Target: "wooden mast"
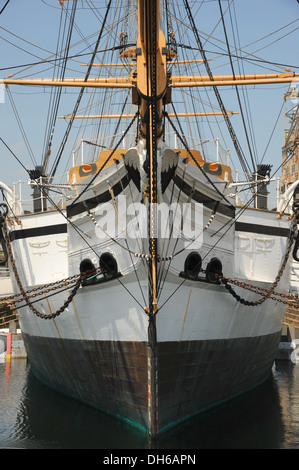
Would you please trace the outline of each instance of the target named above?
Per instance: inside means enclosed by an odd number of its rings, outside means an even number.
[[[158,202],[157,193],[157,154],[158,140],[162,138],[163,128],[163,106],[170,102],[169,83],[167,75],[167,53],[165,36],[159,28],[159,16],[160,4],[159,0],[138,0],[138,33],[136,53],[136,72],[132,76],[132,82],[136,87],[133,93],[133,103],[138,105],[140,114],[140,125],[139,132],[141,137],[145,139],[147,155],[144,167],[148,168],[149,185],[148,214],[149,248],[150,259],[149,264],[149,306],[145,309],[149,317],[148,336],[148,424],[150,437],[155,438],[158,434],[159,423],[158,416],[158,366],[156,316],[158,311],[157,300],[157,251],[156,206]]]
[[[158,380],[157,335],[156,329],[157,299],[157,251],[156,218],[157,190],[157,141],[162,135],[163,104],[162,100],[166,92],[167,85],[166,62],[166,56],[163,58],[162,47],[166,47],[164,35],[159,30],[159,0],[138,0],[138,26],[139,30],[136,53],[137,63],[137,94],[135,94],[135,103],[139,105],[140,117],[140,136],[145,138],[147,154],[145,165],[148,169],[149,185],[148,215],[149,251],[150,256],[149,265],[149,305],[146,309],[149,318],[148,331],[148,365],[148,420],[149,434],[154,439],[158,433]]]

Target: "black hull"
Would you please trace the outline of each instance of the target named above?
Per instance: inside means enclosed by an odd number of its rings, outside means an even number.
[[[148,365],[148,346],[146,342],[86,341],[46,338],[23,334],[29,360],[35,375],[43,382],[60,392],[128,422],[143,431],[149,434]],[[157,374],[158,434],[198,413],[231,398],[260,384],[269,376],[277,351],[280,339],[280,331],[266,336],[250,338],[200,341],[157,343],[158,367]]]

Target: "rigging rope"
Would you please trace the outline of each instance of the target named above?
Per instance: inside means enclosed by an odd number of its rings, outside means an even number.
[[[255,156],[255,161],[257,161],[257,157],[258,153],[257,149],[255,136],[254,131],[253,121],[250,106],[248,88],[246,87],[242,87],[242,91],[248,123],[253,147]],[[238,27],[238,21],[236,16],[235,3],[233,3],[234,22],[235,24],[236,34],[235,36],[232,14],[230,6],[229,8],[229,12],[231,25],[233,34],[235,51],[238,49],[241,55],[243,54],[241,47],[241,45]],[[243,60],[237,60],[238,68],[240,75],[245,75],[245,69]],[[236,36],[238,41],[238,47],[237,49]]]
[[[49,153],[51,150],[57,116],[62,92],[62,88],[58,87],[55,91],[51,90],[50,101],[49,108],[52,101],[52,110],[51,115],[49,119],[48,129],[48,133],[45,144],[44,151],[44,155],[42,158],[43,174],[46,174],[48,161],[49,157]],[[59,76],[60,80],[64,79],[70,46],[72,35],[74,23],[77,4],[77,0],[74,0],[72,6],[71,15],[70,15],[68,32],[67,33],[66,46],[61,45],[61,48],[59,45],[59,37],[58,37],[56,52],[58,56],[58,50],[64,50],[64,56],[61,64],[59,64],[60,70]],[[61,14],[61,22],[64,9],[62,7]],[[54,75],[55,75],[56,64],[55,62],[54,71]],[[67,16],[66,15],[65,22],[66,23]],[[53,79],[56,77],[53,75]]]
[[[139,111],[138,113],[137,111],[131,122],[127,128],[124,132],[114,148],[109,155],[106,160],[102,165],[97,172],[86,186],[81,192],[72,202],[69,207],[70,208],[74,205],[89,188],[110,160],[115,152],[119,147],[121,143],[129,131],[136,119],[139,115]]]
[[[192,158],[195,163],[196,163],[198,167],[204,174],[209,181],[209,182],[213,184],[206,174],[202,169],[197,163],[190,152],[187,146],[185,147]],[[110,159],[111,158],[113,153],[108,157],[104,165],[98,172],[95,176],[92,181],[93,181]],[[225,198],[225,196],[220,192],[216,186],[214,186],[214,188],[221,196],[223,198],[231,205]],[[79,195],[76,200],[84,193],[87,188],[85,188],[80,195],[79,193]],[[147,255],[139,255],[135,253],[134,254],[136,256],[138,256],[143,257]],[[130,126],[132,125],[136,117],[136,114],[134,118]],[[184,141],[181,139],[184,145],[185,145]],[[91,182],[86,186],[90,186]],[[169,120],[169,116],[167,114],[167,116]],[[130,251],[127,246],[128,251],[130,252]],[[180,253],[182,251],[184,250],[180,250]],[[74,200],[72,204],[75,202]],[[126,249],[125,247],[122,248]],[[172,259],[172,258],[173,257],[169,258]],[[123,139],[123,136],[122,139],[120,141]],[[1,140],[3,141],[2,138]],[[152,83],[154,83],[153,81]],[[175,254],[178,254],[179,252],[178,253]],[[231,58],[231,55],[230,56]],[[166,114],[165,115],[166,117]]]
[[[8,86],[6,90],[12,107],[14,113],[21,133],[25,143],[28,152],[32,161],[33,165],[36,165],[37,163],[32,150],[26,134],[21,120],[14,101],[13,98],[12,94]]]
[[[244,116],[243,108],[241,102],[239,91],[237,86],[235,86],[235,89],[241,113],[241,116],[245,133],[246,138],[249,151],[253,168],[253,171],[256,167],[256,162],[254,162],[253,154],[252,151],[246,126]],[[221,0],[218,0],[219,7],[220,11],[223,28],[226,42],[229,56],[230,63],[234,81],[235,79],[235,73],[229,45],[227,33],[225,24],[224,17],[221,4]]]
[[[52,180],[57,170],[58,165],[61,159],[62,155],[64,149],[70,133],[74,119],[81,101],[85,89],[83,86],[81,89],[70,120],[66,131],[55,160],[51,172]],[[84,81],[86,81],[89,77],[98,48],[106,23],[109,11],[111,6],[112,0],[109,0],[109,4],[108,4],[103,22],[101,28],[94,50],[88,69],[85,76]]]
[[[213,85],[213,90],[217,99],[222,112],[230,134],[238,157],[241,165],[245,174],[248,178],[251,173],[250,169],[246,161],[245,157],[238,140],[234,130],[223,103],[217,87]],[[188,0],[184,0],[184,4],[195,38],[200,50],[206,69],[211,81],[215,81],[211,70],[199,35],[192,15]]]
[[[85,238],[86,234],[69,219],[59,207],[52,199],[49,195],[47,191],[44,191],[43,187],[36,181],[36,185],[37,184],[41,192],[47,199],[60,213],[67,221],[78,234],[96,256],[98,256],[98,254],[95,250]],[[11,150],[3,140],[0,136],[0,139],[8,149],[21,165],[29,175],[32,179],[32,171],[26,169],[22,163]],[[138,304],[144,311],[143,307],[140,303],[124,284],[119,280],[121,279],[117,278],[116,279],[128,293]],[[146,255],[134,253],[134,255],[145,259]],[[137,113],[131,124],[132,125],[138,113]],[[113,156],[111,154],[107,161]],[[108,162],[106,161],[104,165]],[[116,150],[114,149],[113,153]]]
[[[211,180],[207,174],[199,164],[193,155],[186,142],[183,136],[180,135],[174,125],[167,112],[164,112],[164,114],[167,118],[171,125],[174,131],[178,136],[188,153],[197,167],[205,177],[209,183],[223,200],[224,200],[228,203],[230,207],[234,207],[231,203],[226,197],[217,187],[213,181]]]
[[[0,12],[0,16],[1,15],[10,1],[11,0],[7,0],[6,4],[3,6]]]

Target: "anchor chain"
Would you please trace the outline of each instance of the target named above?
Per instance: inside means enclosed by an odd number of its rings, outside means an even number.
[[[288,300],[286,301],[274,297],[275,300],[282,303],[289,304],[289,300],[290,299],[288,295],[278,293],[274,290],[278,284],[285,269],[292,247],[294,240],[298,238],[297,227],[297,223],[294,223],[291,229],[290,235],[287,248],[280,268],[276,277],[272,285],[268,290],[242,282],[227,278],[222,275],[223,274],[219,275],[219,280],[225,287],[228,291],[236,300],[242,304],[250,306],[257,306],[262,304],[266,299],[270,298],[274,295],[287,298]],[[245,299],[238,295],[229,283],[234,284],[238,286],[246,289],[253,292],[258,293],[265,292],[265,294],[259,299],[255,301],[249,301]]]
[[[24,299],[31,310],[35,315],[43,319],[51,319],[56,317],[60,315],[68,306],[73,299],[77,292],[81,284],[81,276],[75,285],[70,294],[64,303],[56,312],[52,312],[49,314],[45,314],[37,310],[30,302],[27,293],[24,288],[19,275],[15,262],[9,237],[8,231],[6,225],[5,220],[7,213],[7,211],[3,213],[0,212],[0,224],[2,228],[3,232],[3,236],[5,241],[8,254],[17,284],[19,288]],[[1,204],[1,206],[6,206],[5,204]]]
[[[49,319],[54,318],[62,313],[68,306],[76,294],[82,282],[84,275],[77,275],[45,285],[46,289],[41,291],[41,287],[37,287],[30,290],[25,291],[21,281],[17,270],[5,221],[8,211],[6,204],[0,204],[0,227],[2,227],[3,235],[13,271],[19,288],[21,293],[6,297],[0,299],[3,300],[12,300],[21,295],[23,297],[16,302],[25,301],[34,314],[44,319]],[[293,252],[294,255],[295,248],[299,243],[299,235],[297,231],[297,216],[290,232],[288,244],[281,266],[275,279],[270,289],[267,289],[230,278],[225,277],[222,273],[214,273],[215,275],[233,297],[242,304],[250,306],[257,306],[263,303],[266,299],[270,298],[284,304],[290,305],[295,308],[299,308],[299,298],[293,294],[283,294],[274,290],[278,284],[285,269],[292,247],[294,241],[297,240]],[[29,299],[55,290],[63,284],[71,284],[77,281],[69,296],[61,307],[55,312],[48,314],[41,313],[30,303]],[[231,284],[258,294],[264,294],[261,298],[255,301],[249,301],[243,298],[232,288]],[[139,257],[147,257],[147,255],[133,253]],[[166,260],[162,257],[158,257],[158,261]],[[4,206],[4,212],[1,211]],[[170,259],[173,257],[166,257]]]

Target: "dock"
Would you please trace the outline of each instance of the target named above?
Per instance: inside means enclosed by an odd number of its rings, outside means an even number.
[[[21,359],[27,358],[27,354],[25,348],[22,336],[22,333],[18,329],[15,334],[10,332],[3,328],[0,332],[0,360],[12,359],[23,358]]]
[[[286,312],[284,319],[284,325],[277,355],[276,360],[287,360],[291,361],[295,364],[299,362],[299,310],[293,307],[290,303],[287,307]]]
[[[285,326],[283,329],[276,357],[276,360],[283,360],[292,361],[295,365],[299,360],[299,355],[297,356],[297,351],[299,354],[299,341],[296,342],[296,331],[295,326],[291,325],[289,326]]]
[[[0,319],[0,360],[14,358],[27,358],[27,354],[25,348],[21,331],[19,327],[16,313],[13,308],[9,308],[6,316],[2,316]]]

